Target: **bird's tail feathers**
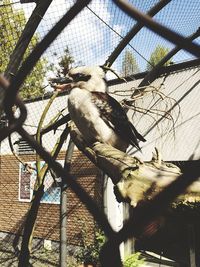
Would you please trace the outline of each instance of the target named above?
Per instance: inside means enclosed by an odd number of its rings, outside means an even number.
[[[135,147],[141,152],[141,148],[140,148],[139,144],[134,141],[130,140],[131,145]]]
[[[130,124],[132,131],[138,140],[145,142],[146,140],[136,129],[132,124],[131,122]]]

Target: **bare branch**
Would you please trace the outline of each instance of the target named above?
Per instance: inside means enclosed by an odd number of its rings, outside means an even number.
[[[136,157],[133,157],[108,145],[97,142],[90,146],[85,142],[79,131],[75,127],[72,122],[70,125],[70,133],[74,143],[92,162],[111,178],[116,190],[115,191],[118,201],[122,201],[129,202],[132,206],[136,206],[138,203],[152,199],[165,188],[174,181],[181,175],[180,169],[174,164],[163,162],[157,149],[154,151],[151,162],[143,162]],[[187,195],[191,197],[200,192],[200,182],[196,181],[190,186],[188,188],[185,193],[179,196],[175,201],[177,203]]]

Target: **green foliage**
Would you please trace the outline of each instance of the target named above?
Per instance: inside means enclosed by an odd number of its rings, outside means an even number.
[[[43,58],[41,58],[35,66],[30,74],[25,81],[20,91],[20,96],[24,99],[29,99],[44,95],[44,84],[43,84],[46,71],[47,71],[47,65],[46,67],[47,62],[48,61]]]
[[[67,267],[77,267],[78,265],[77,260],[72,256],[67,256]]]
[[[123,267],[137,267],[144,266],[144,260],[140,258],[140,253],[138,252],[133,254],[132,254],[126,257],[123,263]]]
[[[64,54],[61,59],[59,63],[60,68],[61,68],[59,72],[59,76],[60,74],[65,76],[68,72],[74,62],[74,60],[70,52],[68,47],[67,47],[64,52]]]
[[[149,60],[150,64],[147,64],[147,70],[151,70],[164,56],[168,54],[169,50],[169,48],[164,47],[160,45],[158,45],[152,53]],[[169,66],[172,61],[173,60],[168,60],[164,65],[165,66]]]
[[[4,72],[6,69],[10,59],[10,55],[11,55],[22,32],[25,26],[26,22],[24,11],[21,9],[15,9],[11,4],[11,0],[4,0],[0,9],[0,23],[1,27],[0,32],[0,45],[1,43],[0,50],[1,57],[0,66],[0,72]],[[20,90],[20,95],[24,98],[33,98],[37,96],[41,96],[44,92],[43,83],[45,74],[47,70],[47,61],[43,58],[41,58],[36,65],[33,70],[27,78]],[[24,56],[24,60],[27,57],[39,41],[39,37],[36,33],[32,39],[26,52]]]
[[[129,50],[126,50],[125,53],[124,57],[122,61],[122,76],[126,77],[134,74],[139,72],[140,71],[138,65],[134,56]]]
[[[106,240],[105,235],[99,230],[95,231],[94,238],[94,242],[90,242],[86,239],[89,235],[89,233],[85,225],[84,225],[82,229],[81,228],[80,247],[76,254],[77,261],[80,263],[91,264],[97,264],[99,260],[99,254],[102,247]]]
[[[51,63],[49,67],[50,70],[54,73],[55,73],[56,77],[65,77],[69,70],[73,67],[74,59],[68,47],[67,45],[64,51],[64,54],[63,54],[58,62],[58,64]],[[57,59],[58,56],[57,53],[54,53],[54,55]]]

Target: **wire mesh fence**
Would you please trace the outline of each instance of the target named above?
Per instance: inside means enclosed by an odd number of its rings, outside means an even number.
[[[178,48],[171,58],[162,64],[170,65],[197,58],[200,54],[198,33],[193,43],[188,37],[197,32],[199,27],[199,1],[184,2],[180,1],[129,1],[135,7],[135,11],[124,1],[44,1],[37,1],[37,4],[24,1],[6,0],[0,2],[1,42],[1,61],[0,70],[10,82],[10,86],[2,77],[1,82],[1,129],[0,133],[1,143],[0,169],[1,175],[0,236],[1,240],[0,255],[0,266],[28,266],[29,262],[34,266],[66,266],[62,259],[63,253],[60,239],[63,217],[67,218],[67,229],[63,229],[67,239],[67,266],[77,266],[73,257],[80,245],[86,246],[94,239],[99,227],[104,231],[107,241],[101,251],[100,260],[101,266],[121,266],[119,244],[143,231],[145,225],[161,214],[171,201],[199,176],[199,166],[184,173],[179,179],[164,190],[151,201],[134,209],[133,215],[119,231],[114,231],[103,210],[103,198],[104,184],[101,172],[84,156],[76,149],[72,155],[70,169],[67,160],[69,137],[66,125],[68,121],[67,99],[65,95],[59,95],[49,105],[53,90],[48,79],[57,76],[63,76],[72,66],[87,65],[103,65],[112,66],[121,75],[134,80],[133,74],[149,71],[174,48]],[[159,25],[150,24],[152,31],[143,26],[148,22],[137,10],[149,14],[151,9],[160,4],[164,2],[162,7],[152,14]],[[115,49],[135,27],[137,31],[138,24],[141,28],[117,50]],[[59,210],[64,197],[65,190],[67,190],[66,208],[64,212]],[[154,62],[153,53],[157,48],[160,52],[159,60]],[[61,127],[55,126],[51,132],[50,123],[58,123],[63,120]],[[32,238],[31,227],[34,228],[32,252],[28,250]],[[168,98],[168,104],[176,113],[173,100]],[[147,133],[154,125],[154,118],[145,129]],[[122,90],[123,97],[130,88],[131,94],[136,90],[132,87]],[[40,176],[42,182],[38,181],[37,168],[43,171]],[[146,82],[152,82],[158,75],[158,69],[152,80],[149,76]],[[41,133],[41,129],[48,129],[44,138]],[[155,106],[155,112],[160,110],[161,103]],[[83,240],[84,229],[87,233],[87,241]],[[48,111],[43,119],[44,109],[48,105]],[[163,78],[158,81],[159,86],[164,83]],[[151,103],[142,103],[148,109]],[[108,72],[107,77],[111,80],[112,74]],[[172,80],[176,81],[175,74]],[[115,56],[111,58],[115,50]],[[143,20],[138,19],[139,15]]]

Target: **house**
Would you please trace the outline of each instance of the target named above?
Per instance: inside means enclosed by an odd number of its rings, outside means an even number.
[[[134,108],[140,111],[139,113],[129,111],[129,114],[136,123],[137,129],[144,134],[147,142],[141,144],[142,148],[142,154],[135,153],[134,149],[130,148],[129,153],[133,155],[137,155],[145,161],[150,161],[155,147],[157,147],[164,161],[172,162],[180,167],[183,172],[187,169],[199,164],[200,150],[199,100],[198,102],[200,92],[199,71],[200,59],[161,68],[159,77],[151,84],[146,89],[146,93],[142,96],[138,90],[138,86],[146,74],[139,74],[130,78],[126,84],[118,81],[118,85],[110,87],[110,93],[118,94],[119,100],[124,90],[126,99],[125,103],[129,103],[134,92],[135,96]],[[162,257],[166,257],[177,262],[175,263],[165,260],[160,263],[170,266],[195,266],[199,265],[199,226],[199,193],[186,195],[184,200],[177,206],[173,213],[169,213],[165,223],[165,227],[161,228],[158,234],[151,238],[146,240],[135,240],[134,249],[142,251],[152,251],[160,255],[158,258],[145,254],[149,259],[159,263]],[[149,108],[152,112],[147,115],[146,108]]]
[[[152,152],[156,146],[161,154],[164,161],[172,161],[184,168],[184,166],[192,166],[200,156],[200,107],[199,103],[200,95],[199,69],[200,63],[198,60],[182,63],[163,68],[159,77],[150,85],[148,90],[143,97],[136,90],[145,73],[135,75],[125,83],[119,80],[109,81],[109,93],[120,101],[125,98],[128,104],[134,91],[137,98],[134,103],[136,112],[130,110],[128,114],[139,132],[143,133],[148,142],[141,144],[142,154],[131,148],[127,152],[132,155],[137,155],[145,161],[149,161],[152,156]],[[35,179],[35,172],[28,173],[12,153],[8,138],[0,144],[0,175],[1,179],[0,190],[0,231],[2,238],[9,234],[17,234],[20,230],[29,207]],[[101,172],[80,152],[75,148],[72,159],[72,174],[106,213],[111,224],[115,230],[119,230],[123,225],[124,211],[123,205],[115,200],[111,179],[104,179]],[[48,240],[59,241],[60,229],[60,189],[49,173],[45,182],[45,193],[40,206],[35,231],[35,237]],[[95,221],[84,206],[72,191],[68,187],[67,192],[67,242],[69,246],[78,245],[81,227],[84,221],[92,237],[94,233]],[[156,240],[140,240],[136,245],[139,250],[150,250],[153,246],[153,251],[162,253],[166,252],[168,257],[178,262],[183,261],[180,266],[184,266],[192,257],[189,248],[185,257],[175,252],[180,243],[177,239],[172,253],[167,253],[172,246],[169,239],[165,243],[169,242],[169,248],[160,247],[159,235]],[[41,115],[50,97],[46,97],[26,102],[28,113],[24,126],[31,135],[35,135]],[[13,133],[11,139],[14,149],[21,160],[34,168],[36,157],[35,151],[17,134]],[[63,117],[67,112],[67,95],[60,95],[53,102],[45,118],[44,125],[48,124],[58,113]],[[51,131],[42,138],[42,144],[47,150],[51,151],[63,130],[64,126],[58,128],[55,132]],[[57,159],[63,164],[68,144],[69,138],[67,138]],[[191,196],[185,201],[189,203],[199,201],[199,196]],[[134,244],[130,245],[125,249],[134,250]],[[185,228],[180,231],[178,237],[182,236]],[[147,113],[146,109],[150,109],[152,113]],[[185,242],[185,236],[180,242]],[[169,222],[174,223],[174,218]],[[57,179],[59,185],[59,177]]]

